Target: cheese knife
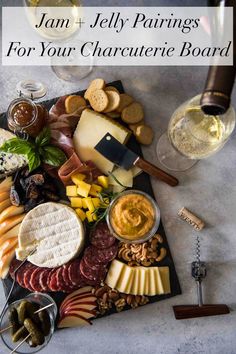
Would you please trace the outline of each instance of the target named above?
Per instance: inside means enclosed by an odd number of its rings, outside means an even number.
[[[127,170],[134,166],[138,167],[145,172],[154,177],[170,185],[170,186],[174,186],[178,185],[178,181],[175,177],[170,175],[149,162],[143,159],[135,153],[122,144],[110,134],[108,132],[97,144],[94,149],[101,154],[106,158],[111,161],[115,164]]]

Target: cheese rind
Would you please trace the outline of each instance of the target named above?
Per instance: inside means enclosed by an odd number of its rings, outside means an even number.
[[[37,248],[34,254],[28,256],[27,260],[39,267],[45,267],[52,268],[60,266],[66,263],[70,260],[75,257],[81,252],[84,242],[84,232],[83,225],[81,221],[74,210],[67,206],[60,204],[50,202],[48,203],[42,204],[30,211],[25,217],[20,227],[18,239],[19,241],[19,248],[16,253],[18,259],[22,260],[27,255],[34,249]]]
[[[73,142],[75,150],[82,161],[86,161],[91,160],[103,173],[108,174],[108,172],[113,170],[114,164],[108,160],[95,150],[94,148],[99,141],[108,133],[109,133],[117,139],[122,144],[126,142],[130,134],[130,131],[121,125],[109,118],[103,115],[88,109],[85,109],[82,113],[78,124],[73,137]]]

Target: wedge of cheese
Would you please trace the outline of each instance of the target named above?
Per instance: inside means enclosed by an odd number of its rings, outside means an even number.
[[[73,137],[73,142],[75,150],[82,161],[86,161],[91,160],[103,173],[108,174],[108,172],[113,170],[114,164],[105,158],[100,154],[94,148],[99,141],[108,133],[115,137],[120,143],[124,144],[128,139],[131,133],[129,130],[124,127],[113,120],[103,115],[88,109],[85,109],[81,116]]]
[[[21,260],[28,255],[28,261],[40,267],[54,268],[63,265],[78,255],[82,250],[84,243],[84,231],[82,222],[76,213],[73,209],[63,204],[48,202],[49,203],[42,204],[30,211],[25,217],[21,224],[18,237],[19,247],[16,252],[17,258]],[[31,255],[28,254],[35,249],[37,250]]]

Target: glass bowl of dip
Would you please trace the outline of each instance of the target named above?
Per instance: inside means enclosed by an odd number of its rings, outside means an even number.
[[[57,306],[53,299],[49,295],[42,293],[31,293],[23,299],[18,300],[10,304],[5,310],[1,319],[0,325],[0,329],[7,328],[9,325],[9,314],[12,308],[16,308],[24,299],[30,302],[38,304],[40,308],[42,308],[48,305],[53,304],[53,305],[45,310],[49,316],[51,325],[49,334],[45,338],[44,343],[35,347],[30,347],[26,341],[14,352],[20,354],[32,354],[38,352],[47,346],[47,345],[51,339],[54,332],[55,321],[57,314]],[[11,351],[22,341],[20,340],[15,343],[12,341],[11,334],[11,329],[10,329],[0,334],[2,340],[6,347]]]
[[[128,190],[118,195],[111,203],[109,207],[106,220],[111,233],[118,239],[123,242],[130,243],[143,243],[155,235],[160,223],[160,210],[157,204],[152,197],[150,197],[147,193],[137,190]]]

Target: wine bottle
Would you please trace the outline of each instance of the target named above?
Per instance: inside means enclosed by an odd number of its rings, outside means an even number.
[[[208,3],[211,6],[218,6],[222,7],[227,6],[232,6],[233,8],[234,25],[233,32],[234,39],[233,58],[233,66],[210,66],[209,69],[205,87],[200,100],[201,107],[204,113],[210,115],[220,115],[225,113],[228,109],[230,105],[232,91],[235,79],[236,71],[236,43],[235,45],[236,37],[236,0],[209,0]],[[225,17],[225,21],[227,20]]]

